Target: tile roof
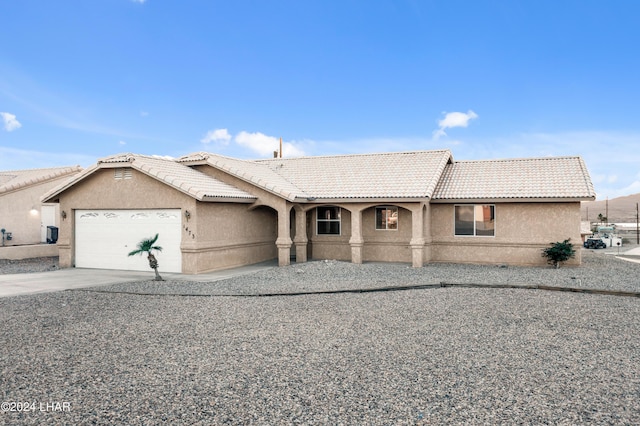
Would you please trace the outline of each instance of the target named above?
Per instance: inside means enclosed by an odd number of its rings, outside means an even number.
[[[255,200],[257,197],[214,178],[206,175],[191,168],[179,163],[172,159],[171,160],[152,157],[136,156],[132,164],[133,167],[170,185],[188,194],[201,201],[208,199],[236,199]]]
[[[281,158],[255,161],[256,163],[268,166],[271,171],[302,189],[306,197],[321,199],[389,199],[426,198],[431,197],[440,176],[445,166],[453,158],[449,150],[438,150],[436,151],[423,151],[333,156],[307,157],[285,159]]]
[[[38,184],[53,180],[67,176],[72,176],[77,174],[83,169],[79,166],[71,166],[69,167],[46,168],[38,169],[10,171],[0,171],[0,194],[6,193],[25,188],[29,186]]]
[[[430,198],[435,201],[511,200],[526,199],[580,200],[595,199],[595,193],[586,166],[580,157],[558,157],[454,162],[449,150],[407,152],[250,160],[242,160],[204,152],[198,152],[176,159],[130,154],[121,154],[99,160],[97,164],[84,171],[72,181],[50,192],[45,199],[50,199],[102,167],[117,167],[117,163],[124,163],[201,201],[225,200],[251,202],[257,197],[196,170],[189,166],[206,164],[290,201],[304,201],[376,199],[394,200]]]
[[[257,198],[253,195],[199,172],[172,159],[132,154],[121,154],[114,156],[100,159],[97,164],[89,168],[74,180],[49,192],[44,198],[50,199],[56,196],[77,182],[92,174],[99,169],[104,168],[100,165],[107,164],[111,165],[119,163],[124,163],[129,166],[185,193],[200,201],[234,201],[251,202]]]
[[[201,153],[196,154],[178,159],[178,161],[194,161],[198,158],[205,160],[207,164],[252,184],[257,186],[291,201],[297,198],[306,198],[310,196],[293,182],[275,172],[266,164],[256,161],[235,159],[215,154]]]
[[[178,159],[179,162],[203,162],[291,201],[298,199],[372,199],[381,198],[388,199],[423,198],[430,197],[446,163],[452,159],[451,153],[447,150],[372,154],[364,154],[254,160],[240,160],[209,153],[199,152]]]
[[[581,157],[548,157],[538,158],[471,161],[458,161],[446,166],[433,196],[434,201],[441,200],[515,199],[595,199],[595,192],[585,165]]]

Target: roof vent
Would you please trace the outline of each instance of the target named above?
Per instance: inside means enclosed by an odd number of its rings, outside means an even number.
[[[132,172],[131,168],[118,168],[114,169],[114,179],[117,180],[127,180],[132,178]]]

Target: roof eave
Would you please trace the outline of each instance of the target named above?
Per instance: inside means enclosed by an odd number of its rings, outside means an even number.
[[[69,181],[64,183],[45,194],[39,199],[43,203],[59,202],[59,196],[68,189],[86,178],[94,173],[100,168],[100,164],[94,164],[80,172],[74,178]]]
[[[204,202],[213,202],[232,203],[251,204],[255,202],[258,198],[251,198],[231,197],[209,196],[205,196],[198,200]]]
[[[186,195],[199,201],[208,202],[212,202],[216,201],[221,202],[250,203],[254,202],[256,198],[229,197],[223,196],[201,195],[201,192],[191,191],[189,186],[177,185],[166,177],[163,173],[159,172],[155,168],[141,164],[134,160],[130,165],[132,168]]]
[[[299,198],[305,198],[285,191],[274,185],[270,184],[264,184],[261,180],[254,176],[232,167],[228,167],[219,164],[211,158],[208,158],[204,164],[208,165],[224,173],[250,184],[256,188],[261,189],[286,200],[290,202],[294,202]]]
[[[10,184],[0,185],[0,196],[27,189],[34,186],[44,184],[55,180],[67,178],[82,172],[82,167],[78,165],[61,168],[54,174],[43,177],[35,178],[12,185]]]
[[[574,197],[506,197],[502,198],[500,197],[478,198],[435,198],[430,202],[441,204],[472,203],[545,203],[562,202],[560,203],[573,202],[590,201],[595,200],[595,196],[578,196]]]
[[[188,160],[176,160],[176,163],[191,167],[192,166],[198,166],[207,165],[209,164],[207,160],[205,159],[200,159],[190,160],[186,159]]]
[[[427,202],[431,199],[427,196],[422,197],[340,197],[332,198],[324,197],[326,198],[318,197],[296,197],[294,202],[304,204],[334,204],[339,203],[343,204],[352,203],[392,203],[415,202]]]

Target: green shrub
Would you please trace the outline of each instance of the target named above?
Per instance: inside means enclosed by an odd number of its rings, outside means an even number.
[[[561,242],[550,243],[551,247],[543,249],[542,256],[547,258],[548,263],[552,264],[557,268],[559,268],[560,263],[574,257],[576,252],[572,245],[569,238]]]

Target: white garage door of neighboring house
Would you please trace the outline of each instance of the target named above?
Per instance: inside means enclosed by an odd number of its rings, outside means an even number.
[[[138,242],[146,238],[152,238],[158,232],[159,238],[155,245],[161,246],[164,250],[154,253],[158,260],[160,272],[181,272],[182,268],[181,251],[181,211],[177,209],[162,209],[158,210],[75,210],[75,259],[76,267],[88,268],[151,271],[145,254],[128,257],[128,253],[136,249]]]

